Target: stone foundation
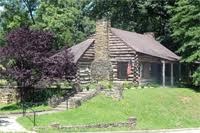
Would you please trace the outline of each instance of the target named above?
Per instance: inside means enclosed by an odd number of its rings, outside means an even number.
[[[16,89],[12,89],[4,87],[2,88],[0,88],[0,104],[8,104],[12,103],[17,102],[17,93]]]

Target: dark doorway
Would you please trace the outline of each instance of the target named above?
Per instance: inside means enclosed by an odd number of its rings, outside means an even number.
[[[128,77],[127,70],[128,66],[128,62],[118,62],[117,67],[118,65],[117,71],[118,79],[127,79]]]

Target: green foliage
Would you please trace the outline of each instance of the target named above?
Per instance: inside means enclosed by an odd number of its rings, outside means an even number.
[[[22,3],[21,0],[8,0],[10,1],[5,0],[1,0],[0,2],[0,6],[3,6],[4,9],[1,11],[0,12],[0,30],[0,45],[3,45],[5,41],[5,35],[10,31],[13,29],[14,29],[18,28],[23,25],[29,25],[31,22],[26,10],[25,11],[25,7]]]
[[[6,104],[8,105],[0,104],[0,114],[14,113],[18,112],[22,112],[22,108],[20,103],[14,103],[10,104]],[[29,105],[30,107],[36,111],[40,111],[49,110],[52,108],[46,105],[42,104],[43,105]],[[27,110],[27,112],[32,112],[29,110]]]
[[[124,89],[128,89],[137,88],[138,86],[138,84],[134,84],[133,82],[129,82],[127,81],[123,83],[123,87]]]
[[[109,18],[112,23],[112,27],[114,27],[141,33],[148,32],[155,32],[157,40],[158,40],[172,51],[179,51],[179,54],[182,56],[183,62],[193,63],[200,60],[200,1],[198,0],[56,0],[17,0],[0,0],[0,6],[4,6],[4,10],[0,11],[0,46],[5,43],[5,36],[10,30],[26,25],[32,26],[32,28],[49,30],[53,31],[58,39],[57,45],[56,46],[58,49],[64,46],[71,46],[83,40],[95,31],[95,25],[93,20],[105,17]],[[194,84],[196,77],[198,70],[194,76]],[[32,23],[34,19],[35,23]]]
[[[42,1],[39,6],[36,12],[37,15],[36,20],[37,24],[33,27],[40,28],[50,30],[57,34],[56,35],[59,40],[58,41],[58,46],[59,48],[63,46],[64,45],[70,46],[74,44],[75,43],[79,42],[86,38],[86,36],[87,36],[94,32],[94,22],[92,21],[87,17],[83,16],[83,14],[79,6],[80,2],[79,4],[76,0],[74,1],[68,0],[64,0],[62,1],[55,2],[49,1]]]
[[[0,23],[0,45],[3,45],[5,42],[5,35],[11,30],[23,26],[27,25],[37,29],[41,29],[53,31],[58,39],[56,48],[60,48],[63,46],[71,46],[81,41],[91,34],[94,33],[95,27],[94,21],[83,15],[82,7],[83,1],[75,0],[61,0],[57,1],[35,0],[12,0],[6,1],[8,0],[3,0],[0,2],[0,6],[4,6],[4,10],[0,12],[0,18],[1,16]]]
[[[56,82],[50,85],[48,88],[62,88],[60,89],[68,88],[72,88],[71,82],[70,84],[68,81],[58,81],[60,82]]]
[[[101,86],[105,89],[112,89],[113,87],[113,83],[114,82],[105,80],[103,81],[99,81],[97,84],[96,82],[90,83],[85,84],[81,85],[81,88],[89,90],[97,89],[97,87]]]
[[[113,82],[111,81],[103,80],[105,81],[101,81],[97,84],[100,85],[105,89],[112,89],[113,87]]]
[[[99,81],[98,83],[94,82],[93,83],[89,83],[81,85],[81,88],[89,90],[98,89],[96,88],[100,86],[103,87],[103,89],[112,89],[114,84],[113,83],[112,81],[102,80],[104,81]]]
[[[42,103],[47,104],[48,100],[54,97],[60,97],[65,96],[66,93],[71,89],[73,88],[47,88],[45,89],[41,89],[37,90],[39,89],[31,90],[31,89],[27,92],[29,95],[30,96],[26,97],[25,101],[29,103]]]
[[[6,80],[0,79],[0,86],[4,86],[8,84],[8,82]]]
[[[97,83],[89,83],[81,85],[81,87],[82,89],[91,90],[97,89]]]
[[[160,87],[160,85],[155,83],[148,83],[147,86],[150,87],[156,88]]]
[[[10,29],[18,27],[21,25],[29,25],[35,28],[40,28],[44,29],[51,30],[55,33],[58,38],[58,49],[64,45],[70,46],[85,39],[89,35],[95,32],[95,26],[94,21],[90,20],[96,18],[109,17],[111,20],[113,28],[114,27],[120,28],[132,31],[136,31],[141,33],[146,32],[155,32],[159,40],[166,44],[171,44],[171,38],[169,34],[169,24],[168,22],[169,18],[168,9],[167,7],[174,4],[175,0],[131,0],[77,0],[62,0],[57,1],[35,0],[24,0],[25,2],[18,0],[2,0],[1,5],[7,9],[3,11],[2,14],[12,14],[7,16],[5,15],[0,15],[3,21],[3,29],[1,29],[0,40],[4,41],[4,36],[8,31],[8,26]],[[175,46],[167,45],[168,48],[169,46],[173,51]],[[33,18],[36,24],[32,23]],[[29,2],[29,7],[26,3]]]
[[[173,50],[177,50],[176,46],[172,45],[168,45],[172,42],[172,40],[170,36],[169,24],[169,20],[170,16],[168,12],[168,6],[170,6],[174,5],[175,1],[176,0],[91,0],[93,1],[88,1],[88,3],[85,7],[85,12],[90,16],[94,18],[99,18],[106,17],[111,19],[111,23],[113,27],[124,29],[131,31],[135,31],[140,33],[149,32],[155,32],[157,39]]]
[[[196,71],[196,73],[195,71],[192,77],[193,77],[193,82],[195,86],[199,86],[200,84],[200,66]]]
[[[179,0],[175,3],[177,4],[173,7],[171,7],[171,14],[173,14],[171,19],[170,21],[173,34],[172,35],[174,39],[179,45],[180,46],[179,51],[181,53],[183,62],[194,63],[200,60],[200,13],[200,1],[198,0],[192,0],[194,1],[188,0]],[[199,82],[198,76],[200,71],[198,69],[193,76],[194,78],[194,83],[196,86]]]

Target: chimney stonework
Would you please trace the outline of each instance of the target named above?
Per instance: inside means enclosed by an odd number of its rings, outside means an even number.
[[[108,40],[109,26],[108,22],[104,20],[100,20],[96,22],[96,30],[95,45],[95,59],[108,59],[109,55],[108,48]]]
[[[112,66],[109,55],[109,38],[110,26],[110,22],[109,22],[105,20],[98,20],[96,23],[96,33],[94,49],[95,53],[95,58],[93,62],[92,61],[91,69],[91,73],[92,79],[96,81],[107,80],[112,80]]]

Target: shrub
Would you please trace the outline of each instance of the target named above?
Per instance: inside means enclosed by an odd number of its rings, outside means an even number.
[[[147,86],[150,87],[156,88],[160,87],[160,85],[155,83],[148,83]]]
[[[137,88],[138,86],[139,85],[132,82],[125,81],[123,84],[123,88],[126,89]]]
[[[113,87],[113,82],[112,81],[108,81],[104,80],[105,81],[101,81],[97,84],[101,85],[104,89],[112,89]]]
[[[192,77],[193,77],[193,84],[196,86],[200,86],[200,66],[194,73]]]
[[[81,85],[81,88],[84,89],[88,90],[92,90],[97,88],[97,83],[89,83]]]
[[[6,80],[0,79],[0,86],[6,86],[8,83]]]
[[[57,41],[57,39],[53,33],[48,31],[40,30],[34,30],[27,27],[22,27],[24,28],[19,28],[12,31],[7,34],[6,39],[6,45],[0,48],[0,61],[5,63],[4,68],[0,67],[0,76],[7,80],[11,80],[17,82],[17,86],[19,87],[21,99],[22,101],[24,97],[30,96],[24,92],[30,92],[25,89],[30,89],[36,86],[40,86],[50,84],[54,81],[61,79],[71,81],[75,78],[76,72],[76,65],[73,60],[74,60],[74,56],[67,48],[63,48],[61,52],[55,48],[55,44]],[[40,88],[45,88],[44,86]]]

